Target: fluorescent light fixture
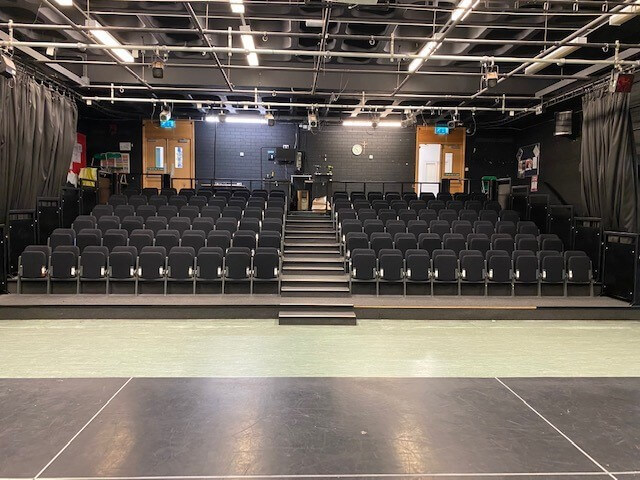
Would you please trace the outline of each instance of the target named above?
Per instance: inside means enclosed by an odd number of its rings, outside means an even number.
[[[254,52],[247,54],[247,60],[249,65],[252,66],[259,66],[259,60],[257,54]]]
[[[640,14],[640,0],[636,0],[632,5],[629,5],[620,10],[620,13],[617,13],[609,17],[609,25],[614,26],[619,26],[623,24],[632,19],[636,15]]]
[[[55,0],[58,5],[63,6],[72,6],[73,4],[73,0]]]
[[[250,66],[259,66],[259,61],[255,46],[253,35],[247,34],[242,34],[241,39],[243,47],[251,53],[247,53],[247,61]],[[250,32],[250,26],[244,25],[240,27],[240,31],[246,32]]]
[[[216,115],[210,114],[205,116],[205,121],[209,123],[217,123],[220,121],[218,116]]]
[[[237,116],[227,116],[226,121],[227,123],[246,124],[267,124],[268,120],[263,117],[243,115],[239,115]]]
[[[90,32],[101,44],[108,46],[121,46],[122,44],[109,32],[105,30],[91,29]],[[131,52],[123,48],[111,49],[111,52],[124,62],[133,63],[135,60]],[[87,25],[91,27],[102,27],[97,21],[88,21]]]
[[[230,5],[233,13],[242,14],[246,13],[245,12],[245,8],[243,4],[243,0],[229,0]]]
[[[457,7],[453,10],[451,17],[452,21],[465,20],[467,16],[471,13],[472,9],[479,3],[479,0],[474,1],[472,0],[461,0]]]
[[[542,57],[544,59],[559,59],[563,58],[572,53],[576,51],[580,47],[574,46],[562,46]],[[549,63],[534,63],[525,68],[525,74],[534,74],[549,66]],[[587,43],[587,36],[578,37],[571,42],[578,43]]]
[[[431,41],[424,45],[418,54],[422,58],[415,58],[410,64],[408,68],[409,72],[413,73],[422,65],[429,55],[433,53],[437,47],[438,43],[434,41]]]
[[[342,123],[343,126],[348,127],[373,127],[373,121],[357,120],[344,120]],[[388,120],[390,121],[382,121],[378,122],[378,127],[402,127],[402,121],[394,121]]]

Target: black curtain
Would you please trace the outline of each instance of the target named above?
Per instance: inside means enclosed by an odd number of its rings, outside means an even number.
[[[77,108],[74,100],[51,89],[20,72],[14,79],[0,78],[0,224],[5,222],[9,209],[33,209],[37,196],[57,196],[61,187],[65,182],[76,141]]]
[[[580,170],[581,170],[582,193],[587,215],[601,218],[605,229],[619,231],[638,232],[638,182],[633,140],[633,134],[629,108],[629,95],[624,93],[610,93],[604,89],[585,95],[582,100],[583,115]]]

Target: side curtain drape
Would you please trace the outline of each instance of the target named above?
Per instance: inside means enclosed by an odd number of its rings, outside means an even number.
[[[597,91],[583,96],[583,114],[580,169],[583,199],[587,215],[601,218],[605,229],[620,231],[638,232],[638,183],[636,162],[634,150],[632,126],[629,109],[629,95],[624,93],[610,93],[606,91]]]
[[[33,209],[38,196],[57,196],[60,188],[65,182],[77,136],[77,108],[74,100],[61,94],[23,74],[19,73],[14,79],[0,78],[0,223],[5,223],[9,209]]]

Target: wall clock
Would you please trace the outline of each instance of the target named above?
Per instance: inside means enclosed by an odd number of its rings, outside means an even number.
[[[354,146],[353,144],[352,151],[353,155],[359,156],[360,155],[363,153],[363,146],[360,144],[355,144]]]

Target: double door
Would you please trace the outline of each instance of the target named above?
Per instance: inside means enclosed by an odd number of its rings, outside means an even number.
[[[191,179],[194,178],[195,168],[192,153],[192,148],[191,139],[187,138],[168,139],[164,138],[148,138],[146,142],[144,168],[144,188],[153,187],[160,189],[162,186],[162,174],[170,174],[172,181],[172,187],[179,191],[182,188],[193,188]]]

